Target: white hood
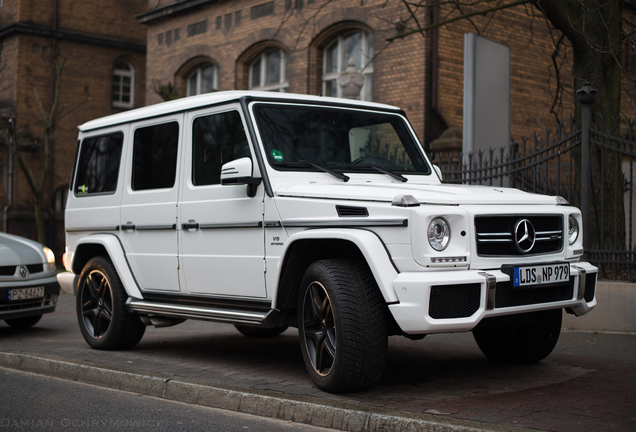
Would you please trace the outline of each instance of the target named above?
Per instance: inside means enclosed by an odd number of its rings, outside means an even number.
[[[555,197],[524,192],[517,189],[500,187],[474,186],[442,184],[374,183],[349,183],[336,184],[305,184],[285,185],[276,190],[276,195],[283,197],[301,197],[319,199],[336,199],[361,201],[391,202],[397,194],[405,194],[412,195],[422,204],[451,205],[555,205],[557,202]]]

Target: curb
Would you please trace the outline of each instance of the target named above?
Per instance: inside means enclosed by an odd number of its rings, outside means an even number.
[[[271,392],[261,392],[251,389],[225,388],[184,380],[178,380],[168,376],[152,376],[141,373],[72,362],[66,360],[46,358],[14,353],[0,353],[0,366],[59,378],[191,404],[199,405],[299,423],[351,432],[407,432],[425,431],[444,432],[523,431],[530,431],[524,428],[444,417],[441,422],[438,416],[387,410],[355,406],[351,404],[321,400],[305,397],[298,397],[294,399]]]

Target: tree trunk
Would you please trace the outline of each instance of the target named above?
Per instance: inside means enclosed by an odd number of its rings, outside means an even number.
[[[46,244],[46,236],[44,219],[43,204],[43,194],[40,190],[37,194],[34,190],[34,212],[35,220],[37,231],[37,241],[42,244]]]
[[[550,23],[564,34],[570,42],[573,50],[573,64],[574,88],[579,90],[584,82],[589,82],[596,91],[596,100],[593,106],[592,122],[599,131],[611,132],[615,136],[620,135],[618,119],[620,115],[620,101],[622,33],[622,5],[620,1],[593,0],[533,0],[534,5],[541,10]],[[591,133],[591,178],[592,184],[590,232],[583,235],[590,236],[592,248],[623,249],[625,244],[624,181],[621,167],[622,159],[618,153],[609,149],[603,149],[599,143],[611,144],[608,140]],[[581,117],[581,105],[575,99],[575,116],[579,125]],[[577,195],[580,196],[580,173],[577,169]],[[580,148],[575,153],[576,160],[580,160]]]

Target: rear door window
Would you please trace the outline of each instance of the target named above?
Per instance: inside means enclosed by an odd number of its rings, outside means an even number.
[[[85,138],[81,144],[74,190],[75,196],[83,196],[101,194],[111,194],[116,191],[120,165],[123,140],[123,133],[119,132],[111,134]]]
[[[137,191],[154,189],[173,188],[176,176],[179,133],[179,126],[176,121],[162,124],[135,129],[134,138],[132,182],[132,190]]]

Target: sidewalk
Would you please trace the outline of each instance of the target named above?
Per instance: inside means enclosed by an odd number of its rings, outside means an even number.
[[[498,431],[531,429],[561,431],[631,431],[636,429],[636,334],[564,332],[553,354],[544,361],[534,365],[510,366],[491,363],[481,354],[470,334],[432,335],[418,342],[399,337],[390,338],[388,366],[380,384],[366,392],[333,396],[315,389],[305,370],[295,328],[274,339],[256,340],[243,337],[231,326],[190,320],[175,327],[161,329],[149,328],[139,345],[134,350],[109,352],[92,350],[81,337],[75,317],[74,296],[62,295],[56,313],[46,316],[33,329],[18,331],[0,323],[0,366],[21,369],[191,403],[206,405],[349,431],[367,430],[378,431],[426,430],[445,431],[494,430]]]

